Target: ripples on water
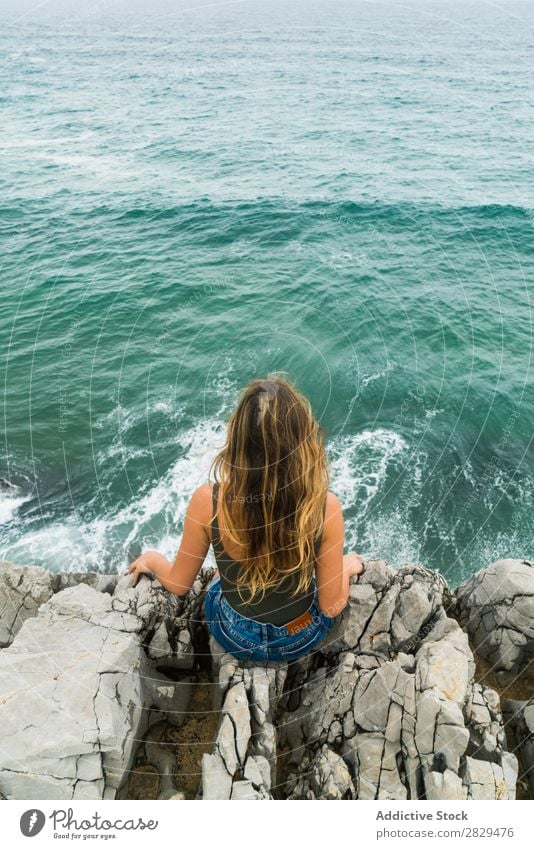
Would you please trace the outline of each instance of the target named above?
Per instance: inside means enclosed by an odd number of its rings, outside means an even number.
[[[147,16],[140,7],[88,8],[4,9],[0,39],[2,300],[0,304],[5,437],[0,471],[0,556],[60,568],[120,568],[144,545],[175,555],[188,497],[204,478],[242,384],[271,370],[285,370],[308,395],[327,433],[333,487],[345,505],[347,546],[398,563],[415,559],[442,570],[453,583],[498,556],[532,556],[532,270],[532,5],[525,3],[439,3],[386,7],[363,3],[250,3],[193,9],[159,2]]]

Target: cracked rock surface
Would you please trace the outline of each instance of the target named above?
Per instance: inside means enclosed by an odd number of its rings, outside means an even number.
[[[456,589],[456,613],[461,625],[469,634],[478,653],[490,662],[500,683],[505,684],[511,683],[519,672],[523,670],[534,657],[534,562],[526,560],[502,559],[491,564],[477,572]]]
[[[0,652],[0,722],[3,730],[0,760],[0,790],[7,799],[92,799],[121,797],[138,742],[150,725],[164,717],[179,726],[189,704],[191,676],[176,680],[159,672],[154,656],[165,669],[191,669],[193,662],[191,631],[198,616],[193,612],[199,596],[193,589],[181,610],[177,599],[149,580],[132,589],[129,577],[118,578],[112,595],[103,585],[100,591],[88,581],[54,592],[38,609],[37,614],[24,620],[11,645]],[[18,578],[14,570],[12,583]]]
[[[36,615],[41,604],[47,601],[54,593],[53,577],[49,571],[37,566],[16,566],[6,561],[0,561],[0,648],[10,645],[26,619]]]
[[[505,700],[503,704],[503,712],[512,729],[524,769],[523,778],[528,785],[530,798],[534,798],[534,696],[527,700]]]
[[[284,688],[288,666],[284,663],[260,665],[236,660],[232,655],[226,653],[212,637],[209,642],[217,682],[214,707],[220,710],[220,721],[212,753],[203,755],[202,764],[201,799],[271,799],[271,788],[276,782],[277,743],[273,715]]]
[[[213,752],[203,757],[202,774],[203,798],[269,798],[277,782],[273,766],[280,748],[289,764],[284,796],[293,799],[513,799],[518,769],[516,756],[507,750],[498,693],[474,681],[475,663],[465,632],[445,611],[453,597],[442,576],[414,563],[394,570],[384,561],[367,561],[364,575],[350,586],[350,602],[327,639],[314,654],[289,666],[271,663],[271,668],[237,662],[211,642],[219,676],[218,687],[222,705],[221,720]],[[245,759],[260,752],[271,765],[270,782],[247,783],[243,770]],[[240,719],[228,719],[238,707]]]
[[[0,575],[12,596],[24,581],[37,583],[31,599],[45,596],[18,625],[9,609],[4,617],[7,646],[0,651],[0,718],[4,736],[0,758],[0,794],[9,799],[126,798],[128,773],[139,751],[160,777],[159,799],[183,799],[175,786],[175,756],[158,743],[149,730],[161,720],[175,726],[178,741],[200,661],[211,658],[214,700],[218,723],[209,751],[201,757],[197,798],[230,800],[303,799],[514,799],[518,767],[516,755],[508,750],[498,692],[474,680],[475,664],[465,630],[446,613],[459,603],[440,574],[413,563],[394,569],[382,560],[366,560],[364,573],[351,583],[349,604],[317,651],[297,662],[262,664],[238,661],[208,636],[202,613],[203,593],[211,572],[203,573],[185,599],[178,599],[145,575],[133,589],[126,575],[109,582],[103,575],[83,580],[55,576],[49,585],[40,573],[4,564]],[[514,703],[515,732],[521,745],[532,748],[532,702]]]

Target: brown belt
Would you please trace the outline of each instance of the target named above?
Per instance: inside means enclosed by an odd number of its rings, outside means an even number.
[[[294,635],[305,628],[312,623],[313,619],[311,612],[307,611],[290,622],[285,624],[286,629],[290,635]]]

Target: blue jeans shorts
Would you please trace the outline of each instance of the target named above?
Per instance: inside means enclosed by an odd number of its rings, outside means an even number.
[[[204,603],[205,619],[211,634],[224,650],[241,660],[260,661],[293,661],[310,653],[324,640],[331,628],[334,620],[319,610],[316,589],[314,599],[309,611],[313,618],[311,623],[294,634],[290,634],[285,626],[278,626],[268,623],[264,623],[245,617],[236,611],[227,601],[222,592],[220,578],[216,577],[207,588]]]

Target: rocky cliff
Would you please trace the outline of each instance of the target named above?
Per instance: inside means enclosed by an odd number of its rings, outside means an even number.
[[[39,568],[0,562],[0,728],[0,793],[7,799],[181,798],[226,799],[497,799],[534,798],[534,692],[530,668],[534,652],[534,563],[516,560],[498,560],[452,591],[441,575],[414,563],[395,569],[382,560],[367,560],[365,573],[351,583],[350,602],[319,651],[296,663],[259,665],[237,661],[210,639],[202,615],[203,592],[211,572],[204,573],[184,600],[167,593],[156,580],[144,575],[133,589],[128,576],[68,573],[53,575]],[[478,675],[479,661],[486,664],[485,673]]]

